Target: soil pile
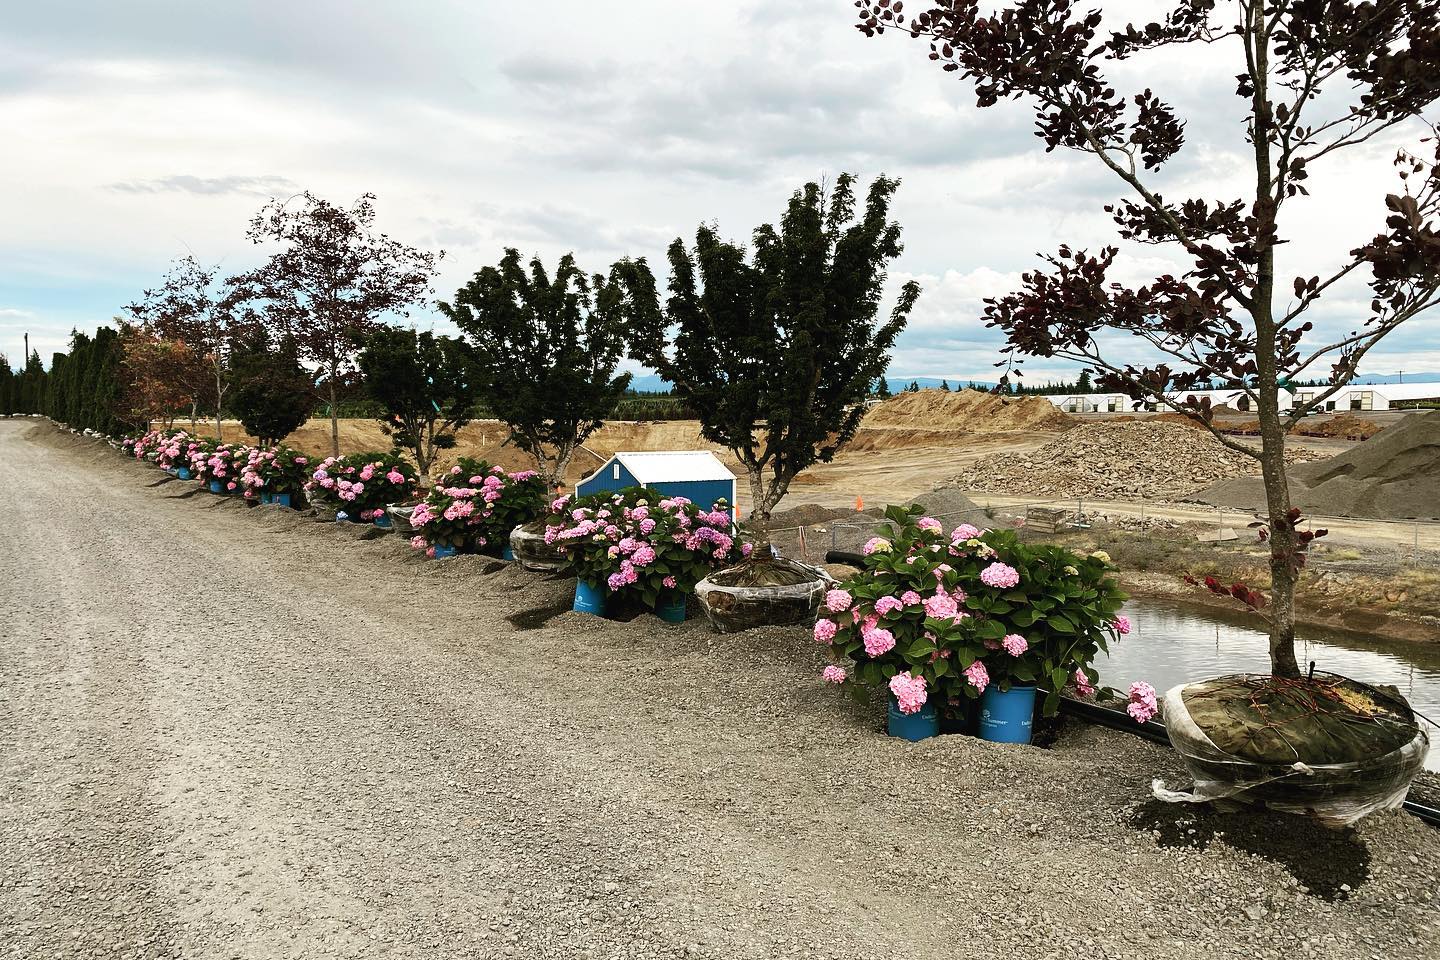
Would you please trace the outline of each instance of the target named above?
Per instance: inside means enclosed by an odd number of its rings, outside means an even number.
[[[1186,497],[1220,480],[1259,473],[1259,462],[1225,446],[1208,433],[1172,423],[1148,421],[1120,422],[1084,423],[1027,455],[1001,455],[980,460],[952,479],[956,486],[1004,494],[1062,498],[1155,499]],[[1292,449],[1288,455],[1295,460],[1315,459],[1314,453]]]
[[[863,422],[866,427],[904,427],[963,430],[976,433],[998,432],[1016,430],[1063,430],[1073,425],[1075,421],[1045,398],[1034,396],[1009,396],[969,389],[950,392],[932,389],[896,395],[870,410]]]
[[[942,520],[947,529],[952,528],[966,522],[976,525],[983,525],[978,518],[983,518],[985,512],[956,487],[943,487],[920,495],[909,501],[906,506],[919,504],[924,507],[927,515]]]
[[[1343,413],[1329,418],[1304,420],[1289,431],[1291,435],[1358,440],[1365,440],[1377,434],[1383,429],[1380,424],[1348,413]],[[1248,435],[1260,435],[1260,425],[1258,420],[1250,420],[1221,426],[1226,432]]]
[[[1305,513],[1322,516],[1349,516],[1385,519],[1440,518],[1440,410],[1407,416],[1357,447],[1334,457],[1291,470],[1291,502]],[[1203,491],[1202,498],[1207,502],[1246,509],[1261,509],[1264,503],[1263,487],[1258,479],[1241,479],[1217,484]]]

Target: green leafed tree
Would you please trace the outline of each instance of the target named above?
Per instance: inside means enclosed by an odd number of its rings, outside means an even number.
[[[890,387],[886,378],[882,375],[879,379],[875,391],[875,396],[882,399],[888,398],[892,396]]]
[[[517,250],[510,248],[497,266],[486,266],[439,309],[465,333],[487,389],[486,405],[510,430],[509,442],[536,460],[537,469],[555,485],[565,483],[566,472],[576,450],[607,418],[630,386],[631,374],[617,371],[638,313],[658,314],[654,281],[643,259],[614,265],[609,276],[584,274],[570,254],[562,258],[552,278],[537,257],[526,266]]]
[[[273,345],[269,333],[262,327],[253,327],[237,338],[231,346],[233,389],[227,406],[248,433],[256,437],[260,445],[275,445],[307,422],[315,407],[312,375],[300,362],[295,344],[287,339]]]
[[[899,181],[878,177],[858,211],[852,175],[841,174],[828,194],[814,182],[794,193],[778,228],[767,223],[754,230],[751,248],[721,239],[713,226],[701,225],[692,251],[679,238],[670,246],[670,291],[664,315],[641,314],[654,323],[638,332],[632,343],[633,358],[655,369],[700,418],[704,438],[729,448],[748,472],[752,520],[764,525],[797,473],[817,462],[828,462],[856,434],[871,386],[885,369],[891,348],[919,294],[918,284],[907,281],[889,315],[880,315],[887,266],[901,251],[900,226],[889,219],[889,204]]]
[[[378,419],[396,447],[411,454],[421,474],[428,473],[439,450],[455,447],[457,432],[471,421],[485,384],[464,340],[394,327],[383,327],[370,336],[359,356],[359,367],[364,377],[366,393],[383,407]]]

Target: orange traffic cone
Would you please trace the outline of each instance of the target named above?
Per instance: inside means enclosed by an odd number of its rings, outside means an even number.
[[[862,496],[857,495],[855,499],[855,505],[854,507],[856,512],[862,512],[864,508]]]

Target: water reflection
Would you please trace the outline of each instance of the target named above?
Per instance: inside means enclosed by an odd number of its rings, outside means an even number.
[[[1124,607],[1135,626],[1132,633],[1096,662],[1104,683],[1122,689],[1134,680],[1145,679],[1162,692],[1174,684],[1228,673],[1269,671],[1267,634],[1244,614],[1159,600],[1134,600]],[[1301,629],[1297,653],[1303,668],[1315,660],[1316,667],[1372,683],[1394,684],[1419,711],[1440,722],[1440,644],[1392,642],[1369,636],[1317,629]],[[1434,749],[1427,760],[1427,768],[1440,771],[1440,749]],[[1431,727],[1432,740],[1438,732]]]

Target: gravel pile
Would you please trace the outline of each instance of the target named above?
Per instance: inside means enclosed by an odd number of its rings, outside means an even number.
[[[1029,454],[1003,454],[979,460],[949,481],[960,487],[1000,494],[1061,498],[1136,499],[1158,500],[1186,497],[1221,480],[1260,474],[1259,461],[1227,447],[1206,431],[1173,423],[1133,421],[1088,423],[1077,426]],[[1315,460],[1319,455],[1292,447],[1287,453],[1291,461]]]
[[[1176,757],[1135,737],[1086,725],[1066,726],[1054,749],[1010,747],[953,735],[910,745],[883,736],[883,704],[857,705],[816,681],[821,657],[803,627],[717,636],[703,623],[609,622],[567,611],[572,583],[477,558],[426,561],[393,536],[365,540],[354,525],[321,524],[284,510],[177,492],[183,486],[67,435],[58,446],[26,439],[31,423],[0,423],[0,486],[14,511],[0,550],[6,629],[0,632],[0,958],[575,958],[697,960],[900,958],[1309,958],[1436,957],[1440,944],[1435,902],[1440,835],[1404,813],[1379,814],[1337,837],[1296,818],[1243,819],[1151,802],[1150,778],[1183,779]]]
[[[1409,415],[1345,453],[1289,471],[1292,504],[1309,514],[1320,516],[1347,516],[1385,519],[1440,518],[1440,410]],[[1246,509],[1259,509],[1264,503],[1263,485],[1257,480],[1243,479],[1219,483],[1200,494],[1206,502]]]

